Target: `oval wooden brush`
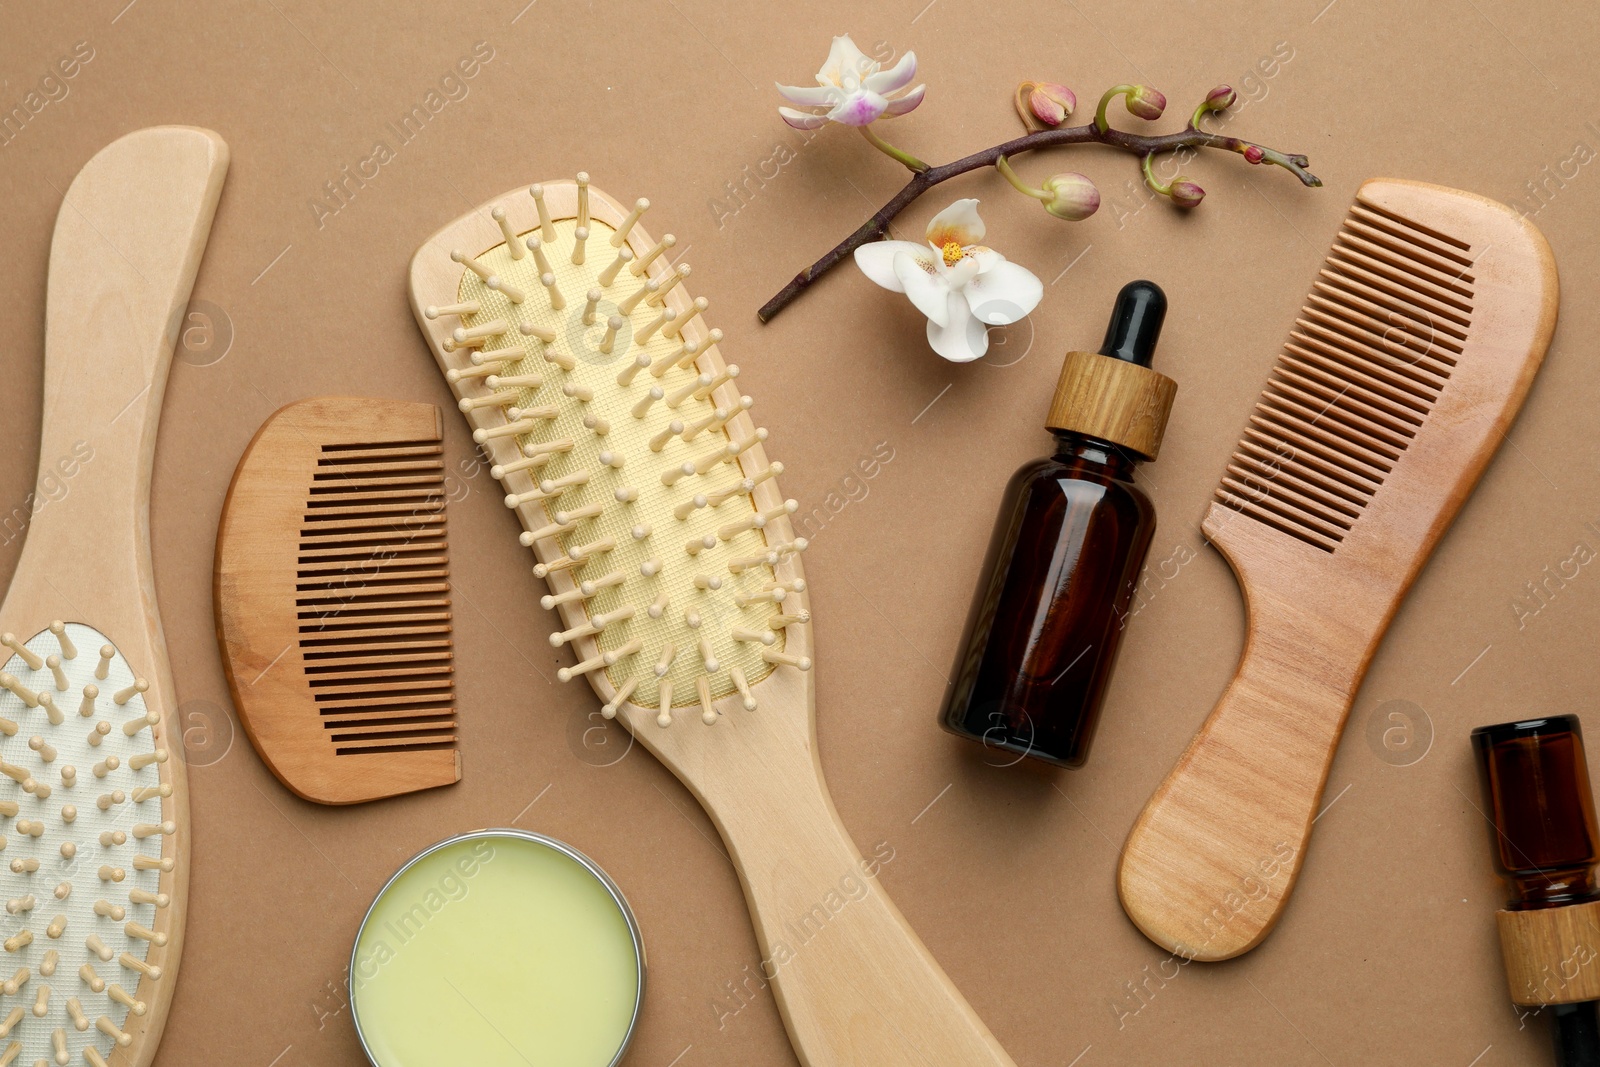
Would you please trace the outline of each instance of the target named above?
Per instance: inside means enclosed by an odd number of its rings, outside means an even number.
[[[821,777],[815,733],[808,600],[791,513],[751,409],[703,316],[707,303],[686,295],[687,264],[670,264],[671,235],[653,241],[638,221],[648,202],[625,209],[579,177],[510,193],[444,228],[416,254],[410,288],[417,318],[517,516],[563,626],[551,643],[571,646],[577,661],[559,672],[563,680],[585,676],[613,715],[682,780],[713,818],[738,868],[777,1003],[797,1053],[808,1067],[1006,1066],[1012,1063],[875,881],[883,855],[863,858],[841,824]]]
[[[1280,916],[1299,873],[1336,745],[1363,675],[1401,601],[1508,430],[1543,359],[1556,319],[1558,292],[1554,261],[1542,234],[1510,210],[1483,197],[1420,183],[1382,179],[1363,184],[1227,469],[1201,529],[1232,566],[1249,610],[1247,641],[1234,681],[1133,826],[1120,865],[1119,890],[1126,913],[1152,941],[1191,959],[1218,960],[1238,955],[1264,940]]]
[[[141,1067],[153,1061],[172,998],[187,909],[188,807],[175,693],[154,592],[149,543],[148,504],[156,432],[174,344],[219,197],[228,159],[227,146],[209,130],[165,126],[131,133],[95,154],[69,186],[54,232],[48,277],[39,498],[0,617],[9,658],[0,671],[0,831],[6,840],[1,864],[0,1063]]]

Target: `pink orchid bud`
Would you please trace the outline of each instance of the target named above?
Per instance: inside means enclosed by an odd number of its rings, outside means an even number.
[[[1243,154],[1246,160],[1252,164],[1260,164],[1264,158],[1264,151],[1260,146],[1254,145],[1249,145],[1244,149]]]
[[[1174,205],[1184,210],[1188,210],[1198,206],[1205,196],[1203,188],[1189,179],[1180,176],[1172,182],[1169,194]]]
[[[1100,205],[1101,197],[1097,188],[1087,176],[1076,172],[1068,172],[1052,176],[1042,186],[1052,197],[1044,202],[1045,209],[1054,217],[1068,221],[1080,221],[1094,214]]]
[[[1221,111],[1233,105],[1236,100],[1236,92],[1229,86],[1224,84],[1214,88],[1206,95],[1205,104],[1208,111]]]
[[[1151,120],[1160,118],[1166,106],[1167,101],[1164,94],[1150,87],[1138,85],[1126,96],[1126,105],[1129,112],[1142,119]]]
[[[1050,127],[1059,126],[1072,112],[1076,106],[1076,95],[1066,86],[1053,83],[1036,83],[1028,96],[1029,111],[1042,123]]]

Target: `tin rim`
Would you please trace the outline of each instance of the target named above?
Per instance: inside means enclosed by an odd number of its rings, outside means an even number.
[[[388,878],[374,897],[363,917],[353,942],[347,974],[351,1018],[365,1058],[372,1067],[381,1067],[369,1045],[360,1020],[356,992],[356,971],[357,955],[363,934],[378,903],[399,878],[427,856],[460,842],[488,838],[508,838],[526,841],[552,849],[577,862],[603,886],[619,909],[628,927],[634,950],[637,973],[634,1007],[626,1030],[613,1058],[605,1067],[619,1067],[636,1032],[643,1005],[646,977],[646,958],[642,936],[635,916],[622,891],[606,872],[588,856],[562,841],[542,834],[509,827],[480,829],[445,838],[415,854]]]

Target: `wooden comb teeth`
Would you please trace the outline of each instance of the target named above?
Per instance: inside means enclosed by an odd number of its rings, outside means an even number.
[[[430,405],[351,398],[319,398],[288,405],[265,423],[239,463],[219,527],[216,573],[217,626],[236,706],[251,740],[274,773],[296,794],[325,803],[351,803],[452,783],[459,778],[445,492],[439,412]]]
[[[438,440],[322,445],[300,528],[296,599],[303,669],[337,756],[454,747],[455,738],[453,672],[442,450]]]
[[[692,268],[669,260],[676,238],[630,241],[649,202],[640,200],[626,215],[610,211],[583,181],[537,186],[488,210],[496,227],[472,246],[449,249],[451,301],[421,308],[424,322],[441,322],[445,376],[523,527],[522,543],[535,551],[534,573],[551,585],[544,604],[563,613],[552,644],[573,647],[578,659],[557,672],[562,681],[595,674],[638,707],[657,707],[657,723],[670,726],[674,706],[697,711],[706,724],[716,723],[715,700],[748,690],[779,665],[809,669],[810,658],[785,651],[784,625],[772,626],[767,617],[801,617],[802,582],[781,582],[773,568],[807,546],[787,524],[799,505],[778,495],[774,479],[783,467],[764,458],[767,431],[750,421],[751,399],[736,390],[741,368],[720,359],[721,332],[702,325],[709,302],[682,294]],[[572,210],[552,215],[549,199],[558,189]],[[735,636],[755,628],[765,637],[755,643]]]
[[[1558,296],[1554,261],[1541,234],[1508,208],[1474,195],[1419,183],[1382,179],[1363,184],[1229,464],[1201,529],[1233,568],[1248,609],[1248,635],[1233,681],[1132,827],[1120,864],[1119,890],[1126,912],[1152,940],[1191,959],[1226,959],[1257,945],[1276,924],[1297,879],[1334,752],[1364,675],[1407,591],[1511,426],[1544,356],[1555,322]]]
[[[1425,422],[1453,372],[1472,325],[1474,282],[1471,245],[1415,223],[1358,195],[1215,494],[1218,502],[1324,551],[1334,552]]]

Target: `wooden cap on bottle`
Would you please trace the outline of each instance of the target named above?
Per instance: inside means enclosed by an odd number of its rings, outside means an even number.
[[[1157,457],[1177,387],[1176,382],[1148,367],[1092,352],[1068,351],[1046,420],[1047,428],[1100,438],[1152,460]]]
[[[1157,456],[1176,389],[1176,382],[1150,368],[1168,305],[1161,288],[1150,280],[1135,280],[1123,286],[1116,297],[1103,343],[1098,353],[1074,351],[1067,354],[1045,425],[1050,429],[1100,438],[1149,460]]]
[[[1526,1007],[1600,1000],[1600,968],[1594,943],[1594,931],[1600,923],[1600,900],[1537,910],[1499,910],[1496,915],[1509,992],[1512,1002]]]

